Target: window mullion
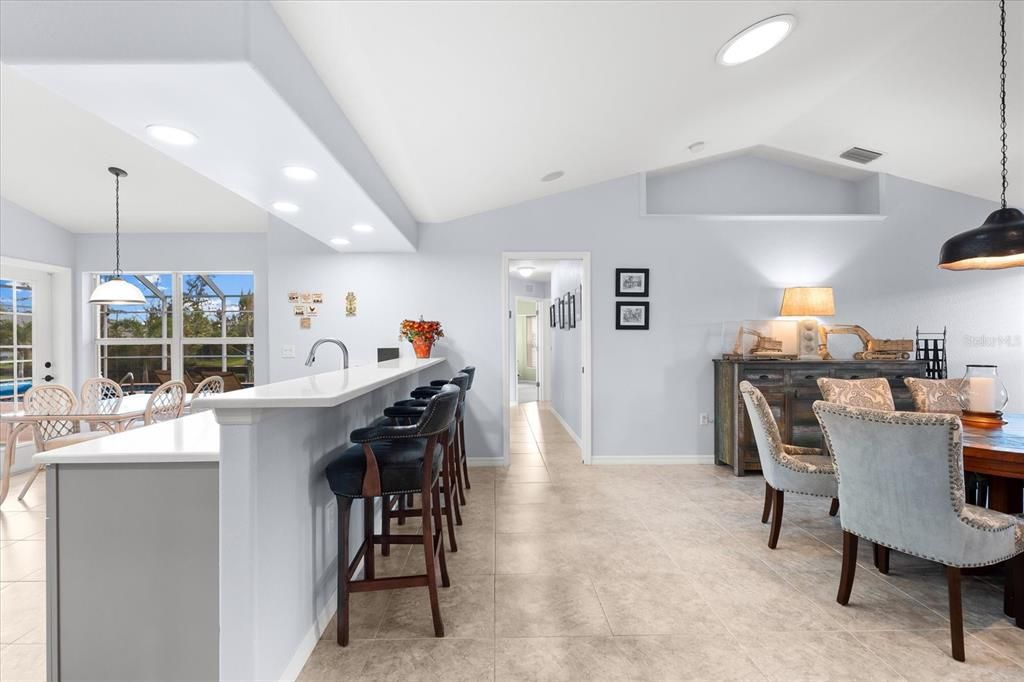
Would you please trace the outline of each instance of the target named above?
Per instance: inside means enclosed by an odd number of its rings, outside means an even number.
[[[172,326],[171,347],[171,373],[172,379],[181,380],[183,376],[183,347],[182,343],[184,319],[183,302],[183,273],[172,273]]]

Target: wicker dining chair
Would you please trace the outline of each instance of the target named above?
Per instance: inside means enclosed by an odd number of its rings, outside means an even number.
[[[169,381],[158,387],[150,397],[144,413],[143,422],[146,425],[172,420],[181,417],[184,410],[185,398],[187,391],[183,381]]]
[[[123,390],[118,383],[103,377],[93,377],[83,382],[80,393],[81,409],[82,413],[115,415],[119,410],[123,397]],[[116,430],[113,423],[101,422],[90,422],[89,431],[103,430],[111,433]]]
[[[80,422],[76,419],[62,419],[58,417],[74,415],[78,410],[78,401],[72,389],[56,384],[46,384],[39,386],[34,386],[25,393],[23,401],[25,413],[29,415],[55,416],[53,420],[40,421],[33,424],[33,434],[37,452],[45,452],[109,434],[103,431],[89,432],[80,432]],[[39,474],[44,469],[44,465],[37,465],[18,496],[19,500],[23,499]]]

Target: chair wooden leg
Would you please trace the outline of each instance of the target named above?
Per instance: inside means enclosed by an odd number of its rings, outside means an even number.
[[[364,553],[364,577],[367,581],[375,579],[375,544],[373,539],[374,531],[374,498],[362,498],[364,514],[364,542],[366,543]]]
[[[961,580],[960,569],[956,567],[946,566],[946,572],[948,587],[950,627],[951,638],[952,656],[956,661],[965,662],[963,620],[961,591]]]
[[[776,549],[781,528],[784,503],[784,492],[779,490],[773,490],[772,511],[772,515],[768,545],[772,549]]]
[[[837,602],[842,605],[847,605],[851,595],[856,569],[858,546],[859,537],[844,530],[843,537],[843,551],[841,577],[839,589],[837,596]]]
[[[450,587],[451,584],[447,568],[443,539],[443,533],[437,533],[438,542],[437,554],[442,587]],[[434,525],[432,533],[442,528],[440,488],[439,484],[435,482],[432,491],[432,505]]]
[[[432,506],[433,488],[436,484],[431,478],[429,467],[425,467],[424,484],[421,490],[421,530],[428,590],[435,634],[436,637],[444,637],[444,626],[441,618],[437,588],[436,558],[434,548],[434,527]]]
[[[381,555],[385,557],[390,555],[390,543],[388,539],[390,532],[390,520],[391,506],[395,501],[393,496],[384,496],[382,501],[381,546]]]
[[[873,554],[874,564],[876,568],[881,574],[889,574],[889,548],[875,543],[873,547]]]
[[[337,602],[336,627],[338,644],[343,647],[348,645],[349,637],[349,594],[348,587],[349,551],[348,547],[349,541],[350,512],[352,502],[350,498],[337,497],[338,513],[338,553]]]
[[[1004,614],[1013,619],[1018,628],[1024,628],[1024,553],[1022,553],[1007,562],[1006,581],[1004,596]]]
[[[833,498],[830,507],[829,512],[829,516],[834,517],[838,514],[839,508],[839,502],[838,498]]]
[[[761,519],[762,524],[767,524],[769,520],[771,511],[772,509],[773,489],[767,481],[765,483],[765,489],[764,506]]]
[[[460,455],[464,481],[466,489],[471,489],[468,467],[468,462],[464,432],[464,424],[460,424],[459,430],[460,448]]]
[[[452,446],[453,456],[453,479],[457,482],[459,506],[464,506],[466,503],[464,488],[462,460],[463,460],[463,441],[461,437],[462,429],[461,422],[457,427]]]
[[[43,471],[44,467],[43,465],[36,465],[31,475],[22,489],[17,498],[19,501],[23,499],[41,471]]]
[[[458,502],[454,494],[451,472],[451,447],[446,449],[444,460],[441,467],[441,472],[444,488],[444,498],[443,511],[446,518],[449,537],[449,542],[452,552],[457,552],[458,548],[455,533],[454,515],[458,510]]]
[[[408,507],[407,502],[408,496],[403,494],[398,496],[398,507],[399,511],[405,511]],[[405,525],[405,514],[400,515],[397,521],[398,525]]]
[[[458,465],[456,448],[454,441],[446,452],[445,461],[445,465],[448,469],[448,474],[451,481],[451,488],[445,487],[445,501],[447,507],[449,491],[451,489],[451,500],[454,511],[455,522],[457,526],[463,525],[463,521],[461,513],[461,506],[459,502],[459,492],[457,488],[457,479]]]

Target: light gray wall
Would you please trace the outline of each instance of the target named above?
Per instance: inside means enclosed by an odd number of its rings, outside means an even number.
[[[75,238],[73,234],[12,202],[0,196],[0,256],[72,268],[75,262]]]
[[[877,213],[877,177],[872,176],[858,182],[814,172],[788,164],[751,155],[741,155],[665,172],[648,173],[646,200],[648,212],[654,214],[838,214]]]
[[[582,381],[581,377],[582,359],[582,327],[563,329],[557,328],[553,331],[552,376],[549,395],[552,407],[577,437],[581,437],[582,416],[581,397]],[[554,297],[560,297],[567,293],[574,293],[582,281],[582,261],[560,261],[552,273],[551,290]]]
[[[255,381],[264,384],[267,380],[268,294],[267,233],[218,233],[212,232],[180,234],[133,234],[121,236],[122,267],[129,272],[230,272],[250,271],[254,273],[255,303]],[[76,384],[95,374],[95,328],[89,317],[91,310],[87,301],[91,291],[91,273],[112,271],[113,267],[113,241],[110,235],[79,234],[75,238],[76,260],[74,283],[74,312]]]
[[[393,345],[400,319],[421,315],[443,321],[448,335],[437,348],[455,367],[472,362],[478,370],[469,412],[467,437],[471,456],[501,456],[501,413],[500,316],[508,313],[500,297],[502,251],[588,251],[592,254],[593,354],[594,455],[710,454],[713,450],[713,427],[698,425],[698,414],[713,411],[712,358],[721,352],[722,321],[775,318],[784,286],[821,284],[835,287],[837,315],[829,321],[861,324],[877,337],[913,337],[915,325],[927,330],[948,327],[952,377],[962,373],[964,362],[998,363],[1011,395],[1011,409],[1024,410],[1024,306],[1024,271],[952,272],[936,269],[937,250],[948,236],[980,223],[995,206],[986,201],[887,176],[885,222],[707,222],[689,218],[639,216],[640,176],[631,176],[446,223],[421,226],[420,249],[416,254],[337,255],[272,222],[270,250],[270,380],[307,374],[300,359],[315,337],[338,335],[351,344],[354,359],[369,361],[377,345]],[[651,331],[615,331],[613,269],[624,266],[651,267]],[[329,302],[312,331],[300,332],[285,299],[288,290],[324,290]],[[360,312],[356,318],[344,318],[342,296],[350,289],[359,294]],[[297,359],[280,359],[280,344],[297,344]]]

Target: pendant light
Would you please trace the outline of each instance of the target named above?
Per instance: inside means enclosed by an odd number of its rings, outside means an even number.
[[[140,289],[123,279],[120,263],[119,222],[119,180],[127,175],[126,171],[116,167],[109,167],[108,172],[115,176],[115,264],[114,277],[107,281],[99,284],[93,291],[89,302],[93,304],[105,305],[114,304],[145,304],[145,298]]]
[[[939,268],[951,270],[964,270],[979,269],[990,270],[1024,266],[1024,213],[1019,209],[1007,207],[1006,194],[1008,184],[1007,167],[1006,96],[1006,23],[1005,0],[1000,0],[1001,69],[1000,90],[1002,190],[1001,195],[1001,208],[989,215],[984,224],[977,228],[956,235],[945,242],[940,251]]]

